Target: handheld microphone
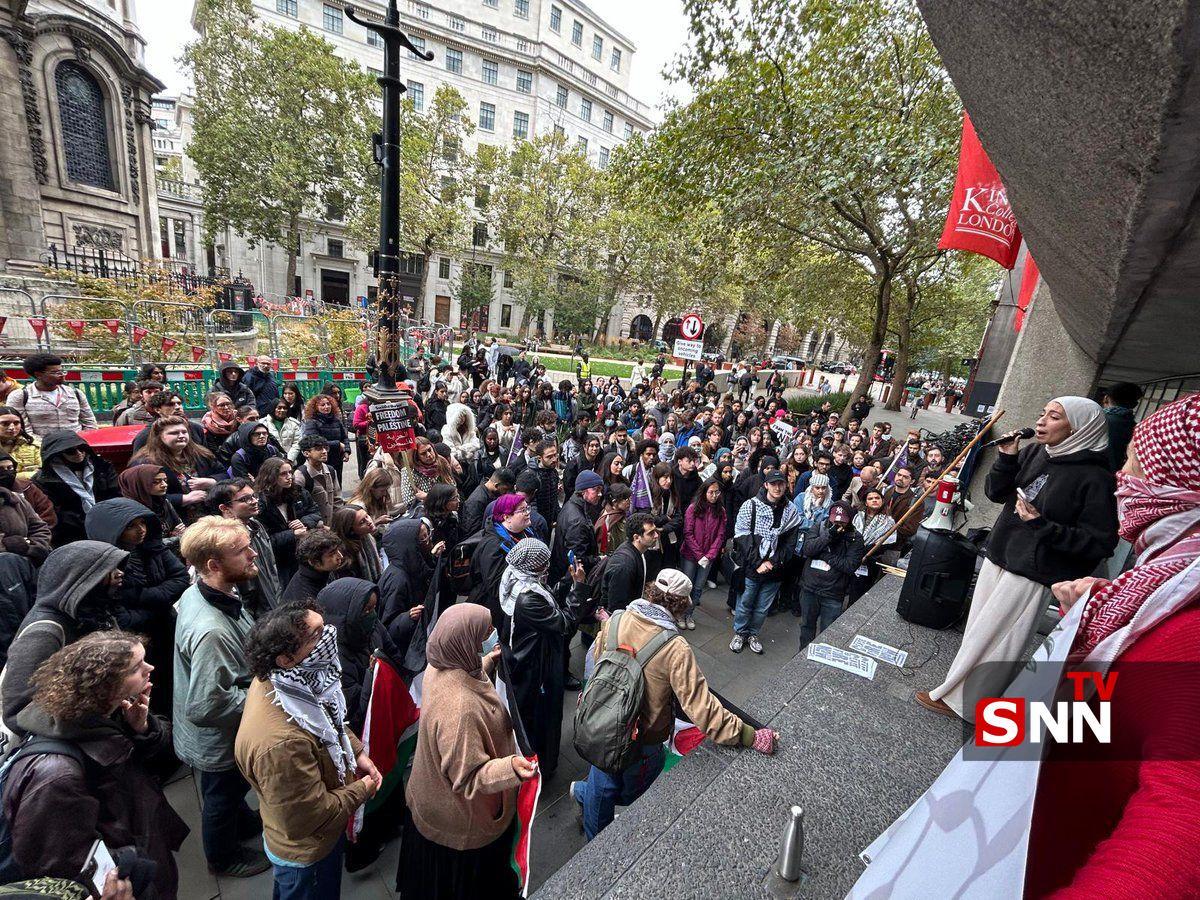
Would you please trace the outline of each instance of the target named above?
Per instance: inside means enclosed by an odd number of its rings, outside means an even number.
[[[990,448],[1006,442],[1015,438],[1026,439],[1034,436],[1035,430],[1029,426],[1009,433],[982,445],[982,449]]]

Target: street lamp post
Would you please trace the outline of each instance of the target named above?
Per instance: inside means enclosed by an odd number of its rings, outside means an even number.
[[[406,88],[400,77],[400,53],[405,50],[426,61],[433,60],[433,53],[418,49],[401,29],[397,0],[390,0],[383,22],[369,21],[360,17],[352,5],[344,10],[348,18],[380,36],[384,50],[384,72],[378,79],[383,97],[382,131],[374,137],[374,160],[381,168],[380,241],[375,268],[379,288],[377,302],[377,356],[379,364],[378,382],[367,389],[368,397],[379,400],[392,399],[396,393],[395,373],[399,362],[400,314],[400,234],[399,211],[400,179],[400,101]]]

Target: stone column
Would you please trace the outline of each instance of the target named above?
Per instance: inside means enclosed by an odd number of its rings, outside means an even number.
[[[996,409],[1006,411],[994,430],[996,435],[1027,426],[1032,427],[1047,402],[1059,396],[1089,396],[1096,385],[1097,365],[1066,333],[1055,309],[1049,287],[1043,279],[1035,294],[1016,344],[996,402]],[[971,483],[971,501],[975,505],[968,520],[972,527],[991,526],[1000,508],[986,498],[982,487],[998,452],[993,449],[984,452]]]
[[[34,269],[38,268],[41,254],[46,248],[40,204],[39,173],[35,162],[42,151],[40,140],[36,148],[32,146],[27,115],[33,106],[33,83],[29,68],[29,50],[27,38],[10,29],[4,29],[0,39],[0,83],[6,87],[0,95],[0,269],[12,263]],[[45,160],[41,155],[41,165],[44,174]]]

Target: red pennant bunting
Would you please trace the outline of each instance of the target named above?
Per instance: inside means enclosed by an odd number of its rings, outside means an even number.
[[[319,357],[314,355],[315,356],[309,356],[308,359],[311,367],[316,368],[319,364]]]
[[[85,323],[83,320],[73,319],[71,320],[66,320],[65,323],[74,333],[76,338],[81,338],[85,327]]]
[[[139,346],[144,337],[149,333],[147,328],[139,326],[134,326],[132,333],[132,342],[135,346]]]
[[[257,364],[258,358],[257,356],[247,356],[247,362],[249,367],[253,367]]]
[[[361,342],[361,347],[364,351],[368,349],[368,341],[365,341]]]
[[[161,343],[161,351],[165,354],[170,352],[178,343],[178,341],[164,336]]]
[[[336,353],[330,352],[327,357],[331,366],[336,365]]]
[[[121,320],[117,319],[104,319],[103,323],[114,337],[118,334],[121,324]]]
[[[277,372],[280,368],[280,360],[276,358],[272,358],[271,363],[271,367],[273,371]]]
[[[232,354],[225,352],[219,352],[218,355],[219,361],[223,363],[228,362],[232,360]]]
[[[3,316],[0,316],[0,333],[2,333],[4,329],[5,325],[7,321],[7,317]]]
[[[47,323],[46,319],[43,317],[32,317],[27,319],[34,331],[37,338],[41,339],[45,331]]]
[[[299,367],[300,359],[297,357],[293,357],[289,359],[289,360],[292,369],[296,371]]]
[[[344,351],[344,355],[346,359],[353,359],[354,349],[348,346]]]
[[[192,354],[193,362],[199,362],[207,352],[206,348],[198,346],[192,346],[191,350]]]

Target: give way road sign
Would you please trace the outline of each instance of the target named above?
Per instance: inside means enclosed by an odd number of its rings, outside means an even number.
[[[704,325],[699,315],[694,313],[691,313],[683,317],[680,324],[680,336],[687,340],[696,340],[700,339],[704,331]]]

